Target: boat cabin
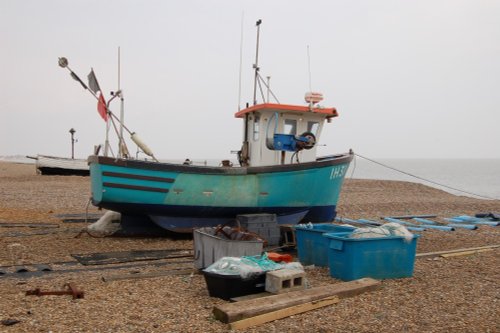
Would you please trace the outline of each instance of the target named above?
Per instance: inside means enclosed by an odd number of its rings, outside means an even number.
[[[317,145],[325,122],[338,115],[335,108],[329,108],[315,107],[311,102],[309,106],[286,105],[282,104],[265,103],[249,107],[236,113],[235,117],[244,119],[244,129],[243,146],[239,154],[239,161],[242,166],[264,166],[310,162],[316,160]]]

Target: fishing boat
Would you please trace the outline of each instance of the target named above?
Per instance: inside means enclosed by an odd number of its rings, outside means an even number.
[[[68,175],[89,176],[89,167],[86,159],[81,159],[67,158],[54,156],[42,155],[39,154],[35,157],[27,156],[27,157],[35,160],[35,165],[37,172],[43,175]]]
[[[311,92],[306,94],[304,105],[290,105],[265,101],[257,104],[256,93],[257,81],[254,86],[254,105],[239,110],[233,115],[243,122],[243,143],[237,154],[238,163],[232,163],[228,160],[222,161],[219,166],[202,166],[189,163],[160,163],[149,148],[132,132],[109,109],[109,101],[106,110],[108,121],[117,121],[130,135],[131,140],[146,154],[152,156],[152,160],[141,160],[131,157],[124,145],[123,137],[119,135],[120,143],[117,156],[106,156],[107,148],[102,155],[93,155],[88,158],[91,180],[91,202],[97,207],[120,212],[122,217],[122,228],[138,231],[153,227],[178,232],[191,232],[193,228],[214,226],[234,220],[239,214],[275,214],[279,224],[295,224],[299,222],[324,222],[335,219],[337,203],[346,172],[353,157],[353,152],[317,157],[318,143],[325,125],[338,115],[336,108],[321,107],[318,103],[323,99],[322,94]],[[67,59],[60,57],[60,65],[69,69],[73,78],[78,77],[67,65]],[[256,60],[254,67],[256,80],[264,81],[260,75]],[[95,88],[91,91],[101,104],[102,94],[98,97]],[[89,78],[89,87],[94,85]]]
[[[38,174],[45,175],[66,175],[89,176],[90,173],[88,164],[86,159],[74,159],[74,144],[78,141],[74,138],[75,130],[76,129],[72,128],[68,131],[71,135],[71,158],[68,158],[38,154],[37,156],[25,156],[28,158],[35,160],[35,166]]]

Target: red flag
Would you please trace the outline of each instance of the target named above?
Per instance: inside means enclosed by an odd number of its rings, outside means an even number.
[[[100,115],[104,120],[105,121],[109,120],[108,119],[106,104],[106,102],[104,98],[102,92],[99,97],[97,108]]]

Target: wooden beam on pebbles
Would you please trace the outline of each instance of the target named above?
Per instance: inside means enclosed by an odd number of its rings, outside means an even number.
[[[12,227],[12,228],[16,227],[20,227],[39,228],[59,228],[59,224],[49,223],[30,223],[6,222],[0,221],[0,227]]]
[[[274,295],[275,294],[265,291],[260,293],[254,294],[252,294],[241,296],[230,298],[230,301],[233,302],[239,302],[248,300],[253,299],[270,296]]]
[[[322,299],[286,308],[255,316],[253,317],[234,322],[230,324],[230,328],[234,330],[240,329],[244,329],[250,327],[255,326],[276,320],[288,317],[294,315],[317,309],[323,307],[334,304],[339,302],[339,298],[337,296],[333,296]]]
[[[484,252],[479,250],[491,250],[495,248],[499,248],[500,244],[496,244],[498,245],[493,245],[478,247],[468,248],[464,248],[452,250],[442,251],[423,253],[418,253],[416,254],[416,258],[429,258],[436,257],[440,256],[445,257],[449,256],[449,254],[475,251],[475,253],[480,252]]]
[[[380,285],[380,281],[369,278],[363,278],[357,280],[297,291],[254,299],[232,303],[228,303],[214,306],[213,311],[215,318],[225,323],[230,323],[272,312],[298,305],[316,301],[335,296],[340,299],[355,296],[359,294],[377,289]]]
[[[483,252],[491,251],[494,249],[490,248],[486,248],[488,249],[482,249],[467,251],[456,252],[444,254],[439,255],[444,258],[448,258],[453,257],[462,256],[475,254]]]

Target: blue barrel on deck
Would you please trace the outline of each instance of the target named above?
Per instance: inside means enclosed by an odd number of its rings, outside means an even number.
[[[325,233],[329,233],[350,232],[354,230],[354,227],[345,226],[341,226],[329,223],[318,223],[316,224],[304,225],[300,224],[295,226],[295,230],[296,244],[299,260],[304,265],[313,265],[327,267],[328,265],[328,239],[322,236]]]
[[[417,240],[420,235],[413,235],[413,237],[409,242],[400,236],[391,236],[376,238],[350,238],[350,233],[325,233],[324,238],[328,239],[329,243],[328,250],[328,259],[330,274],[332,277],[347,281],[353,280],[365,277],[369,277],[377,279],[398,278],[411,277],[413,273],[416,250]]]

